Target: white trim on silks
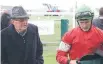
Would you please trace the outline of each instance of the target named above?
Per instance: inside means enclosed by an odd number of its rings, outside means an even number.
[[[99,19],[103,19],[103,16],[100,16]]]
[[[71,45],[64,43],[66,42],[61,41],[60,45],[59,46],[59,50],[66,52],[67,52],[69,49],[70,51]]]
[[[103,57],[103,50],[97,49],[95,53],[96,53],[101,56]]]

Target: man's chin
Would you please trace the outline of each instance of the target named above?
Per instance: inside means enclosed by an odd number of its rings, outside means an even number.
[[[28,28],[23,28],[19,30],[22,32],[28,30],[26,29]]]
[[[83,29],[84,32],[85,30],[85,32],[90,30],[88,29]]]

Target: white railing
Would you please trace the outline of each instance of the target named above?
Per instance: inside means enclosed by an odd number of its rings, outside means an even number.
[[[72,15],[72,12],[27,12],[28,14],[35,15]]]

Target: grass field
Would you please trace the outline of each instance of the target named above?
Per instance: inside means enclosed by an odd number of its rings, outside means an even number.
[[[40,35],[41,40],[44,42],[59,42],[61,39],[61,19],[68,19],[69,21],[69,29],[73,28],[72,27],[72,16],[66,15],[68,16],[62,16],[64,17],[59,16],[32,16],[30,17],[32,21],[37,21],[38,20],[43,21],[47,20],[45,21],[51,21],[49,20],[54,21],[54,34],[52,35]],[[39,17],[39,19],[37,18]]]
[[[46,20],[50,21],[50,20],[54,21],[54,25],[55,23],[54,28],[54,34],[52,35],[40,35],[40,37],[41,41],[46,43],[47,42],[52,42],[48,44],[50,45],[44,44],[43,49],[44,49],[43,54],[44,60],[44,64],[57,64],[56,59],[56,50],[59,45],[58,44],[60,43],[61,37],[61,19],[68,19],[69,21],[69,29],[73,28],[72,27],[72,16],[65,16],[61,18],[60,16],[53,16],[47,17],[49,16],[45,17],[47,16],[31,16],[31,20],[38,21],[36,20],[45,21],[45,20],[48,21]],[[39,19],[38,20],[38,18],[39,18]],[[51,44],[52,43],[54,44]]]
[[[56,59],[56,50],[58,46],[44,46],[44,54],[43,52],[44,60],[44,64],[57,64]]]

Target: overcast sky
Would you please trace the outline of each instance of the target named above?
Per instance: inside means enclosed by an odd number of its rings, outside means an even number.
[[[21,5],[25,8],[30,9],[39,9],[43,7],[43,5],[41,4],[46,3],[59,6],[59,8],[66,10],[68,10],[68,9],[73,7],[74,5],[75,7],[75,2],[77,1],[77,4],[78,6],[82,4],[86,4],[93,8],[101,8],[99,7],[103,6],[103,0],[2,0],[0,1],[0,5],[5,5],[12,6]]]
[[[43,5],[41,4],[46,3],[59,6],[60,8],[67,9],[73,6],[73,2],[74,4],[73,0],[71,0],[70,4],[69,1],[70,0],[1,0],[0,3],[0,5],[9,5],[13,6],[17,5],[21,5],[26,8],[29,9],[38,9],[42,8]]]
[[[103,7],[103,0],[76,0],[78,3],[78,5],[85,4],[91,7],[92,8],[98,8]]]

